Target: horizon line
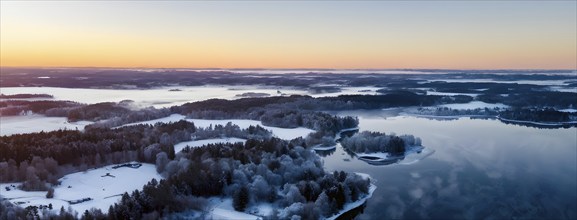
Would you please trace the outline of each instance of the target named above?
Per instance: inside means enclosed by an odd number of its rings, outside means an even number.
[[[429,71],[434,70],[465,70],[469,71],[482,70],[486,70],[497,71],[502,70],[529,71],[577,71],[577,69],[565,68],[555,68],[551,69],[535,68],[498,68],[494,69],[476,68],[404,68],[335,68],[268,68],[264,67],[244,68],[239,68],[209,67],[124,67],[102,66],[1,66],[0,64],[0,68],[27,68],[50,69],[128,69],[173,69],[180,70],[178,69],[203,70],[272,70],[315,70],[319,71],[336,70],[373,70],[384,71],[389,70],[393,71],[406,70],[425,70]]]

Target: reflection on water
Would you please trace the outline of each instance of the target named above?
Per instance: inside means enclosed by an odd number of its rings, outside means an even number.
[[[366,203],[365,203],[360,206],[353,209],[343,214],[336,218],[338,220],[344,220],[353,219],[357,216],[363,213],[366,206]]]
[[[360,129],[387,133],[410,134],[422,138],[424,147],[435,149],[435,153],[417,163],[382,166],[372,166],[345,153],[340,145],[324,159],[327,170],[343,170],[370,174],[376,182],[377,189],[357,218],[363,219],[402,218],[409,219],[424,218],[447,219],[477,219],[481,218],[498,219],[512,218],[535,219],[577,219],[577,128],[561,129],[541,129],[504,124],[497,120],[483,120],[463,118],[450,121],[442,121],[404,116],[394,116],[374,114],[363,115],[358,112],[339,113],[342,115],[356,115],[360,117]]]

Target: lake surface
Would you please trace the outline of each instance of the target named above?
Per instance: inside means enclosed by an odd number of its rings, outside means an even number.
[[[243,98],[245,93],[261,93],[271,97],[278,96],[301,95],[309,95],[313,97],[335,96],[349,94],[376,95],[379,88],[370,86],[366,87],[344,87],[341,91],[325,93],[312,93],[309,90],[290,87],[268,86],[237,86],[215,85],[209,85],[207,86],[175,86],[146,89],[110,89],[76,88],[42,87],[1,87],[0,93],[7,95],[22,94],[48,94],[53,96],[53,99],[34,99],[37,100],[63,100],[89,104],[93,104],[103,102],[119,102],[125,100],[131,100],[135,102],[136,106],[142,108],[152,106],[157,108],[170,107],[176,105],[181,105],[185,103],[217,98],[220,99],[236,99]]]
[[[577,219],[577,128],[563,129],[541,129],[505,124],[495,120],[470,119],[466,118],[442,121],[408,116],[398,116],[390,111],[356,111],[339,113],[339,115],[354,115],[360,117],[360,130],[378,131],[387,133],[410,134],[422,138],[424,147],[435,149],[435,153],[417,163],[407,165],[397,164],[382,166],[370,165],[346,154],[340,146],[329,156],[324,157],[326,170],[341,170],[366,173],[373,177],[378,188],[356,219],[381,219],[386,218],[423,219],[509,219],[513,218],[532,219]]]

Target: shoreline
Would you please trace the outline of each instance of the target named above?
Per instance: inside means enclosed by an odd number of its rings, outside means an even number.
[[[501,121],[515,123],[524,123],[542,126],[567,126],[565,125],[573,126],[577,125],[577,121],[559,122],[540,122],[530,121],[516,120],[503,118],[499,116],[495,116],[495,118]]]
[[[428,115],[409,113],[404,112],[398,115],[403,116],[409,116],[436,119],[434,118],[443,119],[457,119],[465,117],[473,118],[477,118],[496,119],[505,122],[515,123],[530,124],[538,126],[545,126],[549,127],[562,126],[577,126],[577,121],[557,122],[544,122],[532,121],[516,120],[503,118],[499,116],[475,115],[458,115],[446,116],[432,115]]]
[[[429,115],[419,114],[403,112],[398,115],[405,116],[409,116],[427,118],[432,118],[451,119],[457,119],[462,117],[477,118],[494,118],[497,116],[485,115],[450,115],[446,116],[440,115]]]
[[[371,183],[369,187],[369,192],[366,196],[359,200],[351,203],[345,204],[342,210],[341,210],[336,214],[326,218],[328,220],[334,220],[341,216],[342,215],[366,203],[372,196],[377,187],[377,186]]]

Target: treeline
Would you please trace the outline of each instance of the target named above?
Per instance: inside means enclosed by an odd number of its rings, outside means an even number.
[[[69,119],[67,120],[72,122],[85,120],[90,121],[96,121],[113,118],[114,117],[120,117],[127,114],[131,112],[127,103],[123,102],[118,103],[110,102],[104,102],[102,103],[92,104],[72,109],[66,112],[66,117]]]
[[[3,200],[5,198],[0,197],[0,220],[29,219],[40,219],[63,220],[72,220],[78,218],[77,213],[71,209],[64,209],[64,207],[61,207],[59,212],[52,209],[57,209],[51,205],[41,209],[35,206],[29,206],[25,208],[22,208],[7,201]],[[91,212],[98,213],[100,210],[91,210]],[[86,217],[81,219],[87,219]]]
[[[317,219],[330,216],[342,209],[345,203],[358,200],[368,193],[370,181],[355,174],[342,172],[326,173],[323,169],[322,161],[315,153],[302,147],[303,139],[296,139],[289,142],[274,138],[262,141],[250,139],[244,144],[214,144],[199,148],[188,149],[182,154],[178,154],[175,159],[167,162],[175,164],[165,180],[151,180],[142,190],[123,195],[120,202],[108,209],[107,219],[139,219],[154,216],[154,218],[167,217],[170,213],[181,212],[192,208],[202,212],[205,208],[206,201],[200,197],[218,196],[232,197],[234,209],[242,212],[251,205],[263,202],[272,203],[280,207],[268,217],[274,219],[290,219],[297,215],[302,219]]]
[[[16,94],[10,95],[0,94],[0,99],[23,99],[40,98],[53,98],[53,96],[48,94]]]
[[[420,107],[413,111],[407,111],[410,113],[422,115],[437,116],[459,116],[463,115],[486,116],[495,116],[499,114],[499,109],[482,108],[472,109],[452,109],[447,107],[427,108],[422,108]]]
[[[499,117],[504,119],[524,121],[541,122],[567,122],[573,120],[577,120],[577,113],[561,112],[556,110],[552,108],[547,108],[543,109],[513,109],[500,112]]]
[[[334,137],[340,130],[357,127],[359,122],[358,118],[349,116],[341,117],[334,116],[324,112],[290,110],[282,109],[283,106],[271,106],[264,108],[252,108],[252,110],[245,113],[230,113],[210,111],[207,110],[198,112],[190,112],[187,117],[196,118],[223,119],[236,117],[256,120],[260,120],[266,126],[289,128],[303,127],[315,130],[316,131],[306,137],[306,146],[312,146],[320,144],[326,146],[335,145]]]
[[[174,144],[185,141],[189,141],[193,136],[197,139],[204,139],[220,137],[232,137],[261,140],[271,138],[271,132],[259,126],[251,126],[245,129],[241,129],[236,125],[229,123],[225,125],[217,125],[206,128],[196,128],[192,122],[182,121],[167,124],[158,122],[155,126],[147,125],[136,125],[123,127],[115,129],[103,128],[89,128],[84,132],[64,130],[7,136],[0,137],[0,182],[11,182],[20,181],[25,182],[22,186],[24,190],[46,190],[53,186],[58,184],[57,180],[64,175],[94,167],[99,167],[110,164],[136,161],[154,163],[158,161],[157,155],[162,155],[169,159],[175,158]]]
[[[194,139],[198,140],[215,138],[234,137],[244,139],[255,139],[260,140],[267,139],[272,137],[272,133],[259,125],[253,127],[252,125],[245,129],[241,129],[238,125],[232,124],[232,122],[228,122],[226,125],[222,125],[218,124],[213,126],[212,125],[206,128],[198,127],[193,134]]]
[[[125,100],[117,103],[113,102],[105,102],[85,105],[85,104],[75,106],[67,108],[53,109],[44,113],[42,112],[36,112],[50,116],[58,116],[67,117],[68,121],[72,122],[79,121],[94,121],[107,120],[103,123],[117,124],[122,123],[124,124],[139,121],[149,120],[167,116],[171,113],[166,109],[157,109],[150,107],[149,108],[137,109],[133,101],[129,100]]]
[[[258,113],[259,107],[262,111],[270,109],[284,109],[317,111],[328,110],[374,109],[389,107],[430,105],[440,104],[441,96],[433,96],[419,95],[412,92],[404,91],[393,91],[387,94],[377,95],[343,95],[336,97],[323,97],[315,98],[308,96],[301,96],[295,95],[287,97],[246,98],[234,100],[213,99],[191,103],[187,103],[180,106],[171,107],[171,111],[175,113],[186,114],[194,113],[211,117],[219,117],[218,113],[227,116],[234,116],[238,114],[244,115],[248,112],[253,112]],[[229,107],[234,105],[234,109]],[[203,112],[210,112],[210,114]]]
[[[379,95],[343,95],[336,97],[325,97],[315,98],[308,96],[300,96],[296,95],[285,97],[245,98],[234,100],[213,99],[185,104],[162,109],[148,108],[135,110],[132,101],[124,101],[117,103],[107,102],[88,105],[63,101],[17,101],[13,100],[0,102],[0,114],[5,115],[18,115],[25,111],[50,116],[67,117],[69,121],[97,121],[104,120],[98,125],[106,127],[113,127],[129,123],[163,117],[176,113],[186,115],[193,118],[212,119],[245,119],[260,120],[266,125],[289,128],[302,126],[318,130],[311,122],[307,123],[307,118],[318,117],[320,111],[325,111],[361,109],[374,109],[404,106],[424,106],[465,101],[452,98],[444,98],[440,96],[426,96],[407,91],[390,91],[385,94]],[[283,116],[287,116],[286,120]]]
[[[472,93],[495,94],[499,94],[520,93],[529,92],[535,90],[541,90],[545,89],[545,86],[539,85],[524,84],[512,83],[501,83],[497,81],[493,82],[446,82],[441,79],[439,81],[429,82],[421,84],[420,88],[429,88],[434,90],[438,92],[459,93]]]
[[[57,184],[57,180],[64,175],[94,167],[98,167],[110,164],[137,161],[155,163],[157,153],[164,152],[173,159],[175,154],[173,144],[191,139],[191,135],[196,129],[193,123],[185,121],[181,121],[171,124],[164,124],[160,123],[155,126],[143,125],[128,126],[116,129],[102,128],[89,128],[84,132],[64,130],[26,134],[19,134],[0,137],[0,182],[8,182],[23,181],[23,190],[44,190],[49,187]]]
[[[363,131],[355,134],[350,137],[346,137],[341,140],[341,145],[347,150],[356,153],[376,153],[378,152],[389,153],[393,155],[403,155],[408,147],[421,145],[421,139],[412,135],[404,135],[398,136],[393,133],[388,135],[384,133],[376,132]]]
[[[114,69],[88,68],[59,69],[55,70],[46,69],[1,67],[3,87],[36,86],[75,88],[114,88],[113,84],[122,89],[127,87],[148,88],[176,85],[187,86],[214,85],[260,85],[283,86],[306,88],[315,82],[322,82],[328,85],[335,84],[349,86],[374,86],[389,87],[399,83],[401,87],[423,88],[418,84],[428,79],[432,80],[447,79],[471,79],[512,80],[570,80],[575,78],[574,74],[562,75],[555,75],[555,73],[573,73],[569,71],[560,71],[538,70],[540,72],[500,70],[437,70],[431,69],[425,70],[421,69],[417,70],[406,69],[410,74],[405,73],[393,74],[395,73],[379,74],[379,70],[367,70],[362,72],[331,74],[332,70],[322,69],[324,73],[320,73],[315,69],[307,69],[306,77],[296,72],[300,72],[304,70],[284,70],[282,74],[259,73],[257,78],[253,73],[243,73],[232,70],[214,69],[209,70],[161,69],[148,70],[145,75],[141,70],[131,69]],[[50,77],[52,80],[47,80],[39,77]],[[22,72],[29,73],[22,76]],[[333,72],[341,72],[337,70]]]
[[[263,202],[272,203],[280,206],[280,210],[275,210],[272,215],[266,217],[272,219],[288,219],[298,216],[302,219],[317,219],[335,214],[347,203],[358,200],[368,193],[369,181],[353,173],[337,172],[329,173],[324,172],[319,158],[313,153],[301,147],[293,147],[298,141],[290,143],[275,138],[264,141],[249,140],[246,145],[238,144],[225,144],[209,145],[205,147],[189,149],[186,154],[180,154],[168,163],[175,164],[169,177],[165,180],[151,180],[143,189],[123,194],[119,203],[109,208],[107,214],[103,214],[101,210],[93,209],[82,214],[81,219],[155,219],[171,216],[171,213],[189,210],[206,211],[207,200],[203,197],[210,196],[232,196],[234,208],[241,212],[252,204]],[[38,216],[32,208],[25,210],[12,206],[7,216]],[[77,216],[70,210],[59,215],[46,215],[59,220],[61,216]]]
[[[68,101],[62,101],[40,100],[36,101],[18,100],[6,100],[4,101],[0,101],[0,116],[13,116],[31,113],[42,114],[49,116],[58,117],[67,117],[66,112],[76,107],[82,106],[82,104],[74,102]]]
[[[167,109],[160,109],[150,108],[136,109],[133,102],[128,100],[122,101],[118,103],[111,102],[107,102],[92,104],[84,104],[68,101],[40,100],[36,101],[22,100],[5,100],[0,102],[0,116],[14,116],[32,113],[37,114],[41,114],[50,117],[66,117],[71,122],[84,120],[89,121],[107,120],[102,123],[108,127],[112,127],[134,122],[154,119],[167,116],[172,113]]]
[[[569,92],[545,91],[534,91],[532,90],[519,93],[511,92],[503,92],[503,94],[509,94],[506,96],[499,94],[482,94],[477,97],[478,100],[490,103],[502,103],[513,107],[524,108],[528,107],[535,108],[548,108],[552,107],[559,108],[568,108],[572,106],[577,106],[577,98],[575,93]]]

